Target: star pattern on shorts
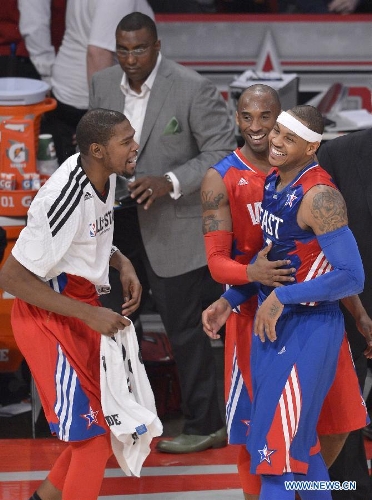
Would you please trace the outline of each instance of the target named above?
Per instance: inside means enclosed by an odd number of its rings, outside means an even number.
[[[94,423],[97,424],[98,424],[97,418],[96,418],[99,411],[93,411],[93,410],[90,406],[90,410],[89,413],[85,414],[82,414],[81,417],[85,418],[88,422],[87,428],[90,428]]]
[[[265,444],[264,448],[258,451],[260,455],[260,462],[261,464],[264,460],[265,461],[271,465],[271,460],[270,456],[277,450],[269,450],[266,444]]]

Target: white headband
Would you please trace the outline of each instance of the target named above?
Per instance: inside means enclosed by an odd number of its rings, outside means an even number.
[[[322,134],[317,133],[313,131],[307,127],[301,122],[292,115],[287,112],[282,111],[278,117],[277,122],[286,127],[300,137],[306,141],[311,142],[321,142],[322,138]]]

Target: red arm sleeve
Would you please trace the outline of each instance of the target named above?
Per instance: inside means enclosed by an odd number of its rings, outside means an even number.
[[[234,261],[231,257],[231,250],[233,238],[233,233],[226,231],[213,231],[204,235],[204,238],[208,265],[213,279],[222,284],[237,285],[245,284],[249,282],[246,271],[247,265]]]

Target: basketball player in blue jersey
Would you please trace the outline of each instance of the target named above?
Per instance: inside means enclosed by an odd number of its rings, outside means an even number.
[[[267,86],[253,85],[244,91],[240,98],[237,111],[237,123],[245,140],[244,147],[235,151],[209,170],[204,179],[202,186],[205,227],[205,240],[209,266],[213,277],[218,281],[231,284],[248,283],[247,266],[252,258],[262,247],[262,234],[259,211],[261,204],[266,176],[271,167],[268,161],[269,143],[268,136],[280,112],[280,105],[274,90]],[[238,458],[238,469],[245,497],[258,499],[260,488],[259,476],[249,473],[250,459],[246,449],[247,422],[250,418],[251,383],[250,368],[251,333],[257,304],[255,296],[230,315],[226,324],[225,349],[225,389],[227,398],[227,425],[230,443],[241,443]],[[361,396],[355,371],[351,358],[348,343],[344,340],[339,357],[337,375],[324,403],[317,429],[322,447],[322,454],[327,466],[335,459],[349,431],[365,426],[367,417],[366,408]],[[219,318],[214,316],[225,301],[220,299],[203,312],[204,331],[209,335],[208,325]],[[279,280],[278,271],[275,267],[278,263],[282,266],[290,261],[270,261],[258,257],[255,264],[259,261],[271,266],[266,284],[273,285],[273,275]],[[257,275],[249,280],[262,281],[262,277]],[[269,252],[270,247],[266,247],[260,254]],[[249,395],[244,396],[247,388]]]
[[[116,175],[132,176],[135,169],[138,145],[134,140],[134,130],[122,113],[100,109],[87,112],[79,123],[76,134],[80,152],[67,159],[36,194],[28,213],[28,221],[0,273],[0,287],[16,297],[12,312],[12,326],[16,341],[28,364],[36,384],[51,431],[68,445],[57,460],[48,476],[29,500],[48,500],[73,499],[96,500],[99,494],[107,460],[112,453],[109,430],[102,411],[100,396],[100,335],[110,336],[130,323],[124,315],[130,314],[139,306],[141,287],[130,261],[112,246],[114,198]],[[121,314],[100,306],[98,295],[109,291],[108,272],[110,264],[119,271],[122,284],[124,301]]]
[[[315,154],[320,142],[323,129],[322,117],[314,107],[300,106],[287,113],[281,113],[270,136],[270,162],[276,169],[266,180],[262,207],[261,222],[266,242],[273,244],[268,256],[270,260],[289,259],[296,270],[296,284],[273,289],[262,286],[259,292],[261,305],[256,316],[252,349],[253,406],[247,444],[252,457],[252,472],[261,475],[262,485],[260,500],[293,499],[295,493],[285,488],[285,480],[322,480],[328,477],[326,468],[320,456],[315,429],[321,405],[333,379],[344,327],[337,299],[360,292],[363,285],[363,270],[355,241],[348,228],[344,201],[327,174],[316,163]],[[331,499],[330,491],[300,491],[303,499]]]
[[[344,329],[343,317],[338,304],[338,299],[359,293],[363,288],[364,276],[362,264],[355,240],[347,225],[347,216],[344,200],[329,176],[316,162],[315,154],[322,138],[323,120],[317,109],[310,106],[299,106],[280,114],[270,136],[269,162],[276,169],[266,180],[262,205],[261,222],[265,242],[273,244],[268,256],[270,260],[289,259],[296,270],[294,284],[273,289],[261,285],[259,292],[259,308],[255,318],[252,350],[253,406],[247,445],[252,457],[252,471],[261,475],[262,485],[260,500],[294,499],[294,492],[285,488],[285,480],[328,480],[328,472],[319,452],[316,433],[316,425],[323,401],[333,380]],[[299,492],[303,499],[331,499],[331,490]]]

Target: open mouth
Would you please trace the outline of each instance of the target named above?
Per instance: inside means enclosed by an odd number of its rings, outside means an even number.
[[[126,161],[128,162],[126,163],[131,164],[136,164],[137,160],[137,155],[134,156]]]
[[[264,138],[266,134],[255,135],[249,134],[250,138],[254,141],[260,141]]]
[[[270,155],[273,157],[282,157],[286,156],[286,155],[275,148],[276,147],[271,146],[270,151]]]

